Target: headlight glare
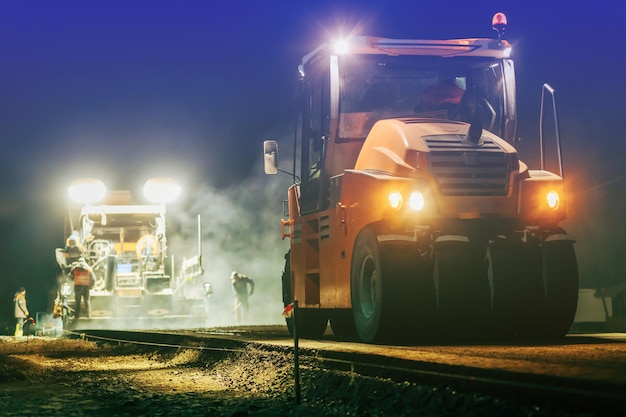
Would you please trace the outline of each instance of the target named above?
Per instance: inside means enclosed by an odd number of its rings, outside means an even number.
[[[345,39],[337,39],[339,40],[335,40],[333,47],[335,53],[339,55],[344,55],[349,53],[350,51],[350,44],[349,40]]]
[[[423,194],[419,191],[415,191],[411,193],[409,200],[409,206],[411,210],[416,211],[420,211],[424,208],[425,202]]]
[[[557,210],[559,208],[560,204],[560,199],[559,195],[556,191],[552,190],[546,194],[546,200],[549,208],[553,210]]]
[[[396,209],[396,210],[401,208],[402,204],[402,196],[399,192],[395,191],[390,193],[388,197],[391,208]]]

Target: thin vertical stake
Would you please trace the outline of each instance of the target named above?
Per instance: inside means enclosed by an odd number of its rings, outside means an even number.
[[[300,374],[299,369],[299,354],[298,331],[298,323],[299,319],[298,306],[298,301],[294,299],[293,306],[293,310],[292,314],[293,320],[293,327],[294,349],[294,378],[295,400],[296,404],[300,404],[301,400]]]

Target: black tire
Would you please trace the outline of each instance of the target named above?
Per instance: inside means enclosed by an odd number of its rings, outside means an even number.
[[[401,343],[430,338],[433,324],[433,317],[436,313],[436,303],[435,292],[430,261],[421,254],[414,243],[395,241],[379,245],[384,277],[385,305],[383,304],[387,317],[384,329],[389,329],[387,336],[390,341]]]
[[[298,309],[296,316],[298,338],[318,339],[325,333],[328,323],[328,317],[325,311],[317,309]]]
[[[352,339],[356,337],[357,333],[354,321],[354,318],[351,310],[345,310],[337,310],[333,312],[330,318],[330,325],[334,335],[340,338]]]
[[[365,342],[380,340],[384,333],[383,321],[383,273],[378,244],[375,233],[370,228],[366,228],[357,235],[351,265],[351,294],[352,308],[356,330],[360,339]]]
[[[487,331],[491,300],[490,291],[486,267],[483,261],[484,253],[484,246],[479,256],[478,249],[463,241],[452,240],[445,242],[440,242],[435,245],[433,256],[433,278],[435,289],[437,319],[434,326],[436,336],[453,338],[479,335]]]
[[[383,277],[382,264],[376,235],[373,230],[366,228],[359,233],[356,240],[351,263],[351,296],[353,316],[357,333],[360,339],[365,342],[379,341],[385,333],[383,323]]]
[[[352,309],[356,331],[360,339],[365,342],[382,342],[403,340],[410,336],[420,309],[424,306],[419,297],[424,295],[418,293],[418,270],[417,265],[420,258],[414,245],[398,242],[389,242],[383,245],[378,242],[375,230],[371,227],[366,227],[357,236],[353,253],[351,267],[351,293]]]
[[[519,336],[523,337],[531,335],[537,324],[541,319],[540,308],[544,302],[544,291],[541,276],[541,255],[537,244],[525,244],[518,240],[504,239],[490,243],[487,250],[486,262],[492,297],[491,308],[494,335],[504,337]]]
[[[579,279],[577,261],[572,242],[563,240],[544,242],[542,249],[543,257],[543,276],[545,288],[545,316],[537,330],[539,335],[548,338],[559,338],[568,333],[573,322],[577,307],[578,297],[578,283]]]

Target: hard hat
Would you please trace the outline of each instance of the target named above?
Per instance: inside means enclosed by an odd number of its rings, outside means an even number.
[[[239,274],[235,271],[232,271],[231,275],[231,279],[232,278],[238,275]]]
[[[88,264],[83,257],[82,257],[78,259],[78,261],[74,264],[73,268],[80,268],[86,270],[90,269]]]

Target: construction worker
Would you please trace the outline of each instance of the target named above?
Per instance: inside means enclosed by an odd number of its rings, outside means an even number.
[[[70,235],[66,240],[66,246],[65,248],[67,253],[68,261],[67,259],[68,264],[76,262],[83,254],[83,247],[80,241],[80,236],[78,231],[73,231]]]
[[[137,241],[136,248],[137,258],[144,263],[155,262],[159,252],[159,244],[155,236],[151,234],[146,233]]]
[[[16,320],[15,337],[19,337],[23,335],[23,330],[24,324],[29,315],[25,295],[26,297],[26,290],[24,287],[20,287],[17,293],[15,293],[13,301],[14,301],[14,312]]]
[[[254,281],[247,276],[234,271],[233,271],[230,278],[234,295],[234,312],[237,321],[246,320],[248,317],[249,308],[248,297],[252,295],[254,291]],[[250,286],[250,289],[248,293],[248,286]]]
[[[84,300],[85,310],[85,317],[90,317],[90,296],[89,292],[95,283],[95,275],[92,270],[82,257],[78,262],[73,266],[69,273],[69,277],[74,282],[75,302],[75,318],[78,319],[81,317],[81,300]]]

